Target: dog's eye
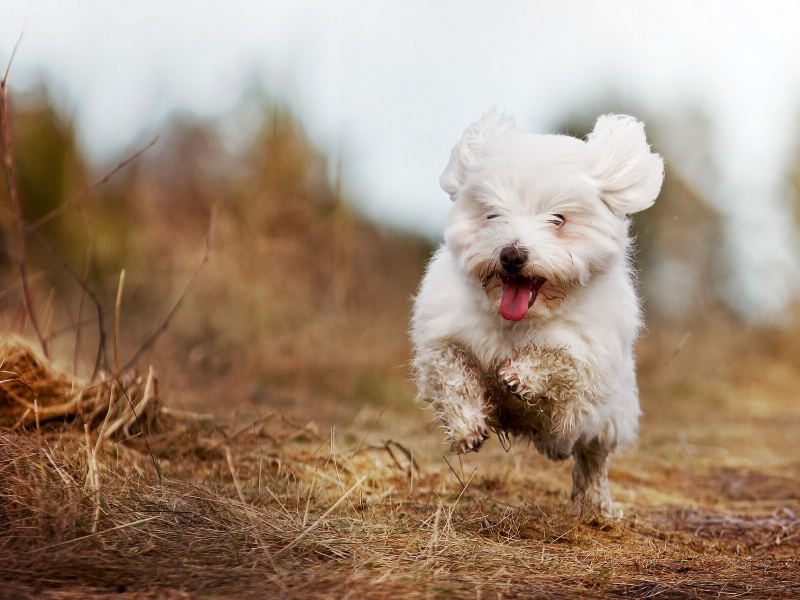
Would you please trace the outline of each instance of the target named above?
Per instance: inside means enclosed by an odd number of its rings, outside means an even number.
[[[491,220],[499,217],[501,215],[495,214],[491,214],[486,216],[486,220]]]
[[[559,227],[564,224],[565,220],[564,216],[561,214],[552,214],[548,220],[548,223],[555,225]]]

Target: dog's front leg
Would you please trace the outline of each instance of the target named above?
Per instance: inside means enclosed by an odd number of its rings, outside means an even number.
[[[533,348],[525,347],[515,351],[513,359],[507,359],[501,362],[498,368],[498,375],[501,381],[510,392],[527,401],[531,401],[546,394],[549,387],[547,365],[542,362],[542,352]]]
[[[458,346],[448,344],[440,347],[418,351],[414,361],[417,382],[421,398],[431,403],[434,409],[436,419],[443,427],[452,451],[458,453],[477,451],[490,434],[486,421],[487,408],[484,393],[481,369],[470,356]]]
[[[536,417],[533,440],[538,450],[553,460],[563,460],[569,458],[573,444],[578,435],[582,418],[592,410],[592,396],[587,367],[562,348],[553,348],[527,346],[515,349],[513,358],[503,361],[498,368],[498,379],[512,395],[522,400],[528,411]]]
[[[621,518],[621,513],[615,511],[608,484],[608,463],[609,449],[596,438],[587,443],[578,441],[573,448],[573,487],[571,495],[573,513],[580,515],[598,515],[609,518]]]

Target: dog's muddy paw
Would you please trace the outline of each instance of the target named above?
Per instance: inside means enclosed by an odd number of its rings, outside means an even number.
[[[520,390],[520,384],[521,384],[519,376],[516,370],[510,362],[511,361],[507,361],[502,364],[498,370],[498,375],[500,380],[511,393],[518,393]]]
[[[484,423],[475,427],[474,429],[458,439],[453,440],[451,444],[451,451],[457,454],[462,454],[470,452],[477,452],[485,441],[490,435],[490,429]]]

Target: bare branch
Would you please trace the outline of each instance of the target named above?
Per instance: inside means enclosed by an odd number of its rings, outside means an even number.
[[[34,310],[28,275],[26,248],[26,229],[23,218],[17,183],[11,129],[7,103],[7,83],[12,62],[22,37],[21,35],[14,48],[4,76],[0,82],[0,111],[3,115],[0,119],[5,153],[5,168],[9,185],[9,190],[14,210],[20,244],[19,255],[19,264],[24,300],[27,313],[45,356],[49,358],[49,352],[47,344],[43,336]]]
[[[21,233],[26,235],[31,233],[57,258],[68,273],[78,284],[95,306],[97,314],[98,328],[98,347],[91,380],[96,378],[102,366],[108,370],[108,362],[105,354],[107,337],[104,322],[104,311],[101,303],[97,296],[88,286],[88,277],[90,269],[91,247],[87,251],[87,265],[83,279],[74,271],[60,250],[44,237],[37,228],[43,224],[42,218],[34,224],[28,223],[18,215],[17,211],[0,204],[0,209],[11,215],[22,226]],[[56,210],[63,212],[65,207],[73,205],[89,192],[105,182],[118,171],[156,143],[158,135],[148,144],[124,159],[99,179],[86,186],[82,191]],[[25,282],[29,280],[21,252],[20,261],[20,271],[23,276],[23,293],[25,289]],[[34,323],[34,316],[28,308],[28,303],[26,300],[26,311]],[[5,87],[3,86],[2,106],[5,106]],[[76,349],[79,345],[80,328],[76,337]],[[37,333],[43,344],[44,340],[38,330],[38,322],[36,322]],[[81,296],[81,307],[82,309],[83,296]],[[3,110],[3,119],[5,119],[5,110]],[[91,245],[91,230],[90,237],[89,245]],[[80,323],[80,314],[78,321]]]
[[[29,233],[39,228],[54,218],[61,215],[67,210],[81,201],[92,191],[109,180],[115,174],[127,165],[132,162],[150,148],[155,145],[160,136],[155,136],[151,141],[126,157],[103,175],[86,186],[76,194],[61,205],[27,226],[26,232]]]
[[[83,320],[61,328],[50,333],[45,339],[50,343],[55,339],[59,338],[75,331],[80,327],[84,326],[89,325],[95,321],[92,319],[88,318]]]
[[[105,347],[106,337],[104,322],[104,314],[102,305],[94,292],[88,286],[87,280],[80,277],[74,270],[59,249],[55,246],[44,236],[38,231],[34,231],[33,234],[37,240],[41,243],[56,257],[67,272],[90,298],[96,308],[98,316],[98,325],[99,335],[97,356],[91,380],[94,380],[99,372],[101,366],[105,366],[108,370],[107,361],[105,354]],[[16,214],[11,209],[0,203],[0,209],[13,217]]]
[[[59,249],[55,246],[44,236],[38,231],[34,231],[33,234],[39,242],[43,244],[59,261],[68,274],[73,278],[87,295],[95,306],[97,314],[98,330],[98,347],[93,372],[91,378],[92,381],[96,378],[100,370],[101,366],[108,370],[108,364],[105,352],[107,339],[104,322],[104,312],[102,304],[97,296],[89,287],[87,282],[76,273]]]
[[[159,328],[149,337],[129,361],[125,365],[120,372],[124,372],[133,367],[143,354],[149,350],[155,343],[160,336],[166,331],[175,315],[181,307],[187,296],[194,286],[201,272],[209,260],[210,251],[217,211],[216,206],[212,208],[206,240],[204,255],[202,260],[186,287],[173,308]]]

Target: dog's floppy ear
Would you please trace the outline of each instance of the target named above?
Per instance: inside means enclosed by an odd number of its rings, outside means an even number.
[[[644,210],[653,204],[660,191],[664,175],[664,161],[660,155],[651,152],[644,131],[644,124],[629,116],[608,114],[599,117],[594,129],[587,139],[591,175],[601,192],[603,200],[618,217]]]
[[[458,144],[452,149],[449,163],[439,180],[441,188],[450,195],[451,200],[455,200],[455,196],[463,184],[466,176],[466,172],[476,159],[485,140],[494,132],[512,130],[516,127],[513,118],[498,115],[494,109],[488,112],[478,121],[467,128]]]

